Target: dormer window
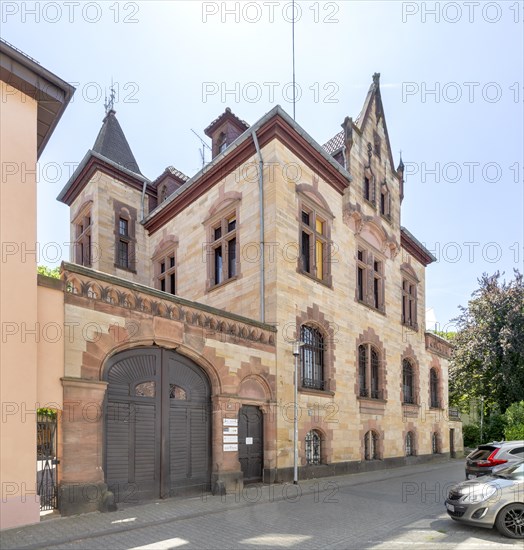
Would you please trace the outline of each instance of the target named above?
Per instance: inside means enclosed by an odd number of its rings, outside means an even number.
[[[221,133],[221,134],[218,140],[218,152],[219,154],[225,151],[228,145],[225,133]]]
[[[380,198],[380,214],[390,220],[391,214],[391,206],[390,193],[386,183],[384,182],[381,187]]]

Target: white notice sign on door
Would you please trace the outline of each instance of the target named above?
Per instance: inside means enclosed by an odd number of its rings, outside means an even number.
[[[230,418],[224,418],[223,421],[223,426],[238,426],[238,419]]]
[[[248,445],[252,445],[253,443],[253,438],[251,437],[246,437],[245,444]]]

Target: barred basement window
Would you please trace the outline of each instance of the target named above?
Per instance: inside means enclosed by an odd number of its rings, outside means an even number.
[[[311,430],[311,431],[307,433],[305,440],[306,454],[306,465],[317,465],[321,463],[321,438],[319,433],[315,430]]]
[[[413,367],[410,361],[404,358],[403,363],[403,380],[402,384],[403,390],[403,403],[411,404],[415,403],[414,384],[414,376]]]
[[[405,441],[405,455],[408,456],[413,456],[415,452],[414,445],[414,433],[410,431],[406,434]]]
[[[438,454],[439,452],[439,436],[437,432],[434,432],[432,435],[432,453],[434,454]]]
[[[375,460],[379,458],[378,453],[378,435],[375,431],[371,430],[365,434],[364,439],[364,452],[365,460]]]
[[[309,326],[303,325],[300,332],[300,338],[304,345],[300,347],[301,361],[301,371],[302,387],[323,390],[325,389],[324,374],[324,339],[320,331]]]

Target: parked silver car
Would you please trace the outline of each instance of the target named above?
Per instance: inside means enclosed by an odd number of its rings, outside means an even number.
[[[524,539],[524,459],[503,468],[497,468],[497,472],[489,476],[482,476],[481,478],[462,482],[451,488],[445,503],[447,512],[452,519],[481,527],[491,528],[495,526],[500,533],[506,537]]]
[[[466,479],[472,479],[486,475],[490,475],[494,467],[501,465],[515,463],[524,458],[524,440],[509,441],[495,442],[480,445],[467,456],[465,469]]]

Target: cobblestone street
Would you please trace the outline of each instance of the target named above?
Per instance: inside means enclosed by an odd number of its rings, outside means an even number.
[[[2,548],[105,549],[125,549],[218,548],[325,548],[472,549],[521,547],[521,542],[503,538],[496,531],[466,526],[450,520],[444,509],[444,499],[450,484],[463,479],[464,473],[463,459],[354,475],[301,482],[298,487],[290,485],[254,486],[246,488],[243,493],[224,497],[206,495],[189,499],[176,499],[126,506],[114,513],[105,514],[95,513],[72,517],[43,520],[40,524],[1,532]]]

